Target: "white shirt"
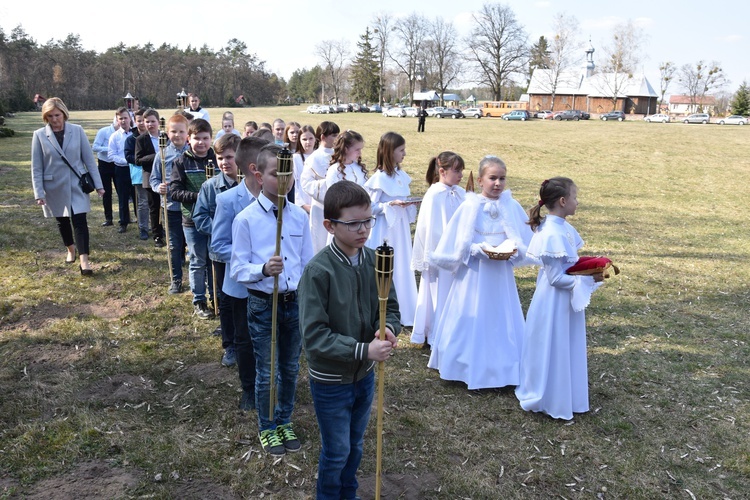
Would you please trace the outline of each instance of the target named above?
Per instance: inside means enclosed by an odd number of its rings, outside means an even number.
[[[125,157],[124,147],[125,141],[132,133],[128,130],[119,129],[111,135],[108,144],[108,160],[118,166],[125,167],[129,165]]]
[[[261,192],[256,202],[249,205],[236,216],[232,225],[232,251],[230,263],[231,278],[250,289],[269,294],[273,292],[274,277],[266,277],[262,272],[263,267],[275,253],[277,222],[272,210],[276,206]],[[281,236],[281,255],[283,259],[283,269],[279,277],[279,292],[284,293],[296,291],[303,269],[313,255],[311,238],[307,215],[304,210],[293,204],[285,203]]]

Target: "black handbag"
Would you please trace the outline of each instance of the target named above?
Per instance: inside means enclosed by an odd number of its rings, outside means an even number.
[[[81,174],[71,165],[64,155],[61,154],[61,158],[65,163],[74,173],[79,179],[79,185],[84,193],[88,194],[96,190],[93,180],[88,170]]]

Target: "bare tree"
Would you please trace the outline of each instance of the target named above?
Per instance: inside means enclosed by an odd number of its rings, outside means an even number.
[[[563,13],[557,13],[553,20],[554,32],[548,51],[542,57],[542,62],[546,68],[540,71],[538,81],[542,88],[551,94],[551,109],[554,110],[554,103],[557,90],[564,82],[566,73],[574,66],[580,57],[582,42],[578,39],[579,25],[577,18]]]
[[[509,6],[500,4],[485,4],[478,13],[473,14],[473,18],[475,27],[466,41],[471,57],[476,65],[478,74],[477,83],[489,87],[495,100],[501,100],[503,90],[507,80],[515,74],[524,74],[529,52],[527,44],[527,34],[523,26],[517,21],[514,13]]]
[[[660,76],[660,106],[664,105],[664,98],[670,84],[673,79],[675,71],[677,69],[674,63],[670,61],[666,61],[659,64]]]
[[[345,65],[349,57],[348,42],[345,40],[324,40],[316,45],[316,54],[323,61],[324,70],[332,89],[333,97],[336,103],[339,104],[339,94],[346,79],[346,70]]]
[[[388,54],[391,59],[406,77],[409,85],[408,91],[410,96],[413,96],[422,53],[423,45],[426,39],[428,22],[424,16],[414,13],[406,17],[399,20],[394,25],[393,32],[400,44],[397,51],[388,50]],[[398,100],[402,96],[397,96]]]
[[[604,49],[604,63],[602,67],[602,77],[596,80],[596,84],[612,101],[614,110],[617,105],[617,100],[622,97],[622,93],[629,83],[641,59],[640,51],[645,37],[643,30],[635,25],[631,19],[626,22],[619,24],[614,28],[611,42]]]
[[[702,106],[704,99],[710,92],[719,90],[725,86],[728,82],[718,62],[714,61],[706,63],[702,60],[693,65],[685,64],[680,68],[679,81],[689,97],[692,106],[694,110],[702,110]]]
[[[390,35],[394,27],[394,22],[390,14],[386,13],[378,13],[372,22],[373,28],[374,38],[378,40],[379,70],[379,87],[378,104],[383,104],[383,94],[385,86],[386,56],[389,48],[390,39]]]
[[[452,23],[447,23],[438,16],[428,27],[429,40],[425,44],[427,61],[435,82],[435,86],[440,93],[441,97],[440,104],[444,104],[443,96],[450,85],[456,81],[460,72],[459,55],[457,47],[458,34]]]

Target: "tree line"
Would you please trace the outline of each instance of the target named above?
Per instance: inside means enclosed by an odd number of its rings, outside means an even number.
[[[265,64],[238,39],[230,39],[226,46],[216,51],[207,46],[180,48],[167,44],[126,46],[124,42],[100,54],[83,49],[78,35],[40,45],[26,34],[20,25],[7,35],[0,29],[0,104],[12,110],[30,109],[33,94],[58,95],[76,109],[113,108],[128,91],[139,97],[142,104],[158,107],[171,107],[180,88],[199,93],[204,106],[234,106],[240,94],[251,105],[312,102],[331,103],[349,102],[378,103],[410,100],[415,91],[434,90],[441,95],[461,86],[480,100],[517,100],[527,89],[534,69],[546,70],[539,82],[553,97],[568,73],[582,67],[585,46],[576,17],[561,13],[554,16],[551,35],[530,44],[527,30],[517,19],[510,5],[488,2],[472,15],[472,30],[462,38],[453,24],[438,16],[431,19],[417,12],[398,18],[389,13],[378,13],[368,22],[352,53],[351,40],[322,40],[315,45],[316,66],[296,70],[287,82],[264,69]],[[601,90],[614,101],[642,65],[645,34],[631,19],[612,28],[610,37],[597,51],[596,71],[607,74]],[[678,66],[670,61],[660,63],[660,89],[662,103],[671,84],[680,83],[680,90],[699,103],[707,94],[720,94],[728,84],[719,62],[700,62]]]
[[[216,51],[205,45],[199,48],[189,46],[184,49],[165,43],[158,47],[151,44],[126,46],[124,42],[101,53],[84,49],[79,36],[71,34],[64,40],[52,40],[40,45],[19,26],[7,34],[0,28],[0,104],[10,112],[34,109],[33,97],[37,94],[60,97],[73,109],[108,109],[122,105],[122,97],[131,92],[139,98],[142,106],[171,107],[176,104],[176,96],[183,88],[199,94],[204,106],[235,106],[237,98],[242,95],[246,103],[257,105],[276,103],[284,93],[285,82],[264,68],[265,63],[249,52],[246,43],[236,39],[229,40],[226,46]]]

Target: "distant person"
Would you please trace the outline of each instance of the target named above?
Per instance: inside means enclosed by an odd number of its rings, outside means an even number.
[[[149,180],[152,190],[159,193],[163,198],[162,202],[167,206],[168,238],[171,266],[171,276],[172,280],[169,290],[169,294],[178,294],[183,292],[182,281],[183,274],[182,267],[185,257],[185,237],[182,226],[181,206],[179,202],[172,199],[168,188],[173,164],[176,158],[182,155],[189,147],[187,143],[187,137],[189,122],[183,115],[175,113],[166,123],[166,132],[169,139],[169,143],[163,153],[166,178],[162,178],[162,154],[161,149],[156,153]]]
[[[79,178],[88,171],[99,196],[105,193],[93,153],[84,129],[80,126],[67,123],[69,112],[63,101],[55,97],[46,100],[42,106],[42,117],[46,126],[35,131],[32,139],[31,157],[32,186],[37,205],[42,206],[45,217],[55,217],[60,234],[67,249],[65,263],[74,263],[77,250],[79,257],[79,268],[82,275],[89,276],[93,274],[89,259],[89,231],[85,214],[90,210],[90,196],[82,190]]]
[[[148,199],[150,225],[155,247],[159,248],[165,246],[164,240],[165,236],[160,213],[160,197],[159,193],[152,190],[149,180],[156,154],[159,149],[159,112],[149,107],[144,113],[144,120],[146,125],[147,133],[141,135],[136,139],[135,150],[135,163],[143,168],[143,178],[142,185]]]
[[[301,127],[299,123],[294,121],[290,121],[286,126],[284,130],[283,135],[282,142],[290,145],[288,147],[293,154],[297,151],[298,146],[298,142],[299,132]]]
[[[125,156],[125,141],[132,135],[130,113],[126,107],[120,107],[117,111],[118,120],[120,127],[110,138],[108,156],[109,161],[115,164],[115,186],[118,198],[119,214],[119,224],[118,233],[124,233],[130,221],[129,206],[129,201],[131,197],[132,186],[128,162]]]
[[[137,137],[144,134],[148,135],[144,115],[147,110],[142,108],[135,111],[135,115],[136,126],[131,136],[126,139],[124,148],[125,152],[125,157],[128,162],[132,187],[134,191],[134,202],[137,206],[137,219],[139,230],[139,238],[142,240],[147,240],[149,236],[148,232],[149,226],[149,202],[147,193],[143,185],[143,169],[135,163],[135,144]]]
[[[239,137],[243,137],[240,131],[234,128],[234,114],[230,111],[228,111],[223,114],[222,119],[222,128],[217,133],[214,138],[214,145],[223,136],[229,133],[233,133]]]
[[[189,107],[184,110],[189,113],[193,116],[193,119],[197,118],[201,118],[210,123],[209,115],[208,111],[200,107],[201,101],[197,93],[189,93],[188,98]]]
[[[271,124],[267,122],[262,122],[259,126],[259,130],[262,129],[266,129],[272,132],[273,132],[273,128]]]
[[[302,207],[309,215],[311,206],[311,197],[301,188],[301,176],[304,169],[304,163],[309,156],[313,154],[317,145],[317,141],[315,137],[315,129],[309,125],[305,125],[300,128],[298,136],[298,145],[297,150],[293,156],[295,185],[295,192],[294,203]]]
[[[255,132],[258,130],[258,124],[254,121],[249,121],[244,124],[244,129],[243,138],[245,137],[249,137]]]
[[[115,113],[113,120],[111,124],[98,130],[93,145],[93,151],[97,154],[98,162],[98,168],[102,181],[103,187],[105,191],[102,199],[105,221],[100,225],[105,226],[113,226],[112,196],[115,179],[115,167],[114,163],[110,161],[108,156],[109,146],[109,139],[119,128],[118,115]]]
[[[418,110],[418,132],[424,132],[426,119],[427,115],[424,105],[422,105]]]
[[[281,145],[284,143],[284,133],[286,125],[283,119],[277,118],[273,123],[272,129],[271,129],[274,135],[275,141],[276,144]]]

